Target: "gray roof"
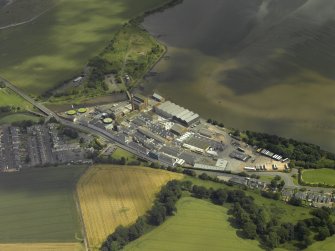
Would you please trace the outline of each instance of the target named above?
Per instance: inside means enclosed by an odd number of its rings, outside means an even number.
[[[169,101],[167,101],[163,103],[156,108],[168,114],[169,116],[174,117],[175,117],[188,123],[199,117],[199,115],[191,111],[173,103]]]

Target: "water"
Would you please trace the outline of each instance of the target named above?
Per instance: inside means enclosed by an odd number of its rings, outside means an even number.
[[[147,92],[155,90],[176,102],[198,112],[205,118],[213,118],[223,122],[226,126],[267,132],[318,144],[327,149],[335,152],[335,64],[335,1],[331,0],[214,0],[185,0],[183,4],[146,18],[143,25],[146,29],[168,46],[167,56],[152,70],[158,74],[147,79],[144,87]]]

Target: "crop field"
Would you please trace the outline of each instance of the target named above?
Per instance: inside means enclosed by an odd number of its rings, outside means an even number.
[[[147,210],[151,207],[156,193],[159,192],[161,186],[165,184],[169,180],[182,178],[182,175],[164,171],[140,167],[98,165],[89,169],[81,178],[77,186],[78,195],[88,241],[90,247],[94,249],[98,249],[107,236],[113,232],[118,225],[127,225],[133,223],[139,216],[144,215]]]
[[[120,27],[130,19],[146,10],[165,3],[167,0],[93,0],[89,1],[75,0],[56,0],[56,6],[52,8],[32,22],[27,24],[11,28],[0,30],[0,42],[1,46],[0,51],[1,58],[0,63],[0,74],[21,88],[34,95],[39,95],[61,83],[66,80],[74,77],[81,72],[88,60],[101,52],[108,42],[113,36],[113,32],[117,31]],[[36,4],[36,0],[29,0],[32,6]],[[31,8],[24,8],[27,12],[31,12]]]
[[[83,251],[84,249],[82,245],[78,243],[20,243],[18,244],[0,244],[0,250],[3,251],[19,251],[17,250],[24,251]]]
[[[11,243],[52,243],[77,242],[81,237],[81,229],[74,199],[75,184],[85,169],[84,167],[74,166],[63,167],[32,169],[23,170],[19,172],[5,173],[0,173],[0,243],[6,244]]]
[[[281,222],[296,222],[299,220],[305,219],[310,217],[310,209],[302,207],[296,207],[285,203],[281,201],[272,200],[265,198],[259,194],[253,191],[245,191],[248,195],[252,196],[255,200],[256,204],[264,208],[268,218],[275,218]],[[209,181],[206,181],[189,177],[186,177],[186,179],[191,180],[193,184],[216,189],[220,188],[231,189],[239,189],[233,186],[232,187],[222,184]]]
[[[302,174],[302,178],[304,182],[309,183],[318,183],[331,185],[335,185],[335,170],[331,169],[324,168],[322,169],[318,169],[304,170]]]
[[[236,230],[230,224],[228,220],[229,217],[227,213],[228,209],[224,207],[215,205],[209,202],[189,197],[181,198],[177,203],[177,213],[160,226],[137,240],[131,243],[123,249],[126,251],[168,251],[172,250],[177,251],[201,251],[205,250],[218,251],[229,251],[233,250],[240,251],[251,251],[262,250],[258,245],[257,241],[241,239],[236,234]]]

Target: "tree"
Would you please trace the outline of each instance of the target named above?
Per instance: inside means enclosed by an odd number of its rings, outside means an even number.
[[[165,201],[164,205],[166,209],[166,215],[170,216],[174,214],[174,212],[178,211],[177,210],[176,205],[176,200],[175,200],[171,197],[169,198],[168,198],[166,202]]]
[[[143,217],[139,217],[136,222],[136,223],[129,227],[129,231],[128,235],[129,237],[129,241],[132,241],[140,237],[144,232],[145,225],[145,221]]]
[[[192,189],[193,196],[200,199],[205,198],[209,198],[210,193],[208,189],[202,186],[200,186],[194,185]]]
[[[310,231],[307,226],[305,222],[303,221],[299,221],[296,225],[294,231],[295,229],[295,236],[297,240],[302,241],[306,240],[306,237],[310,235]]]
[[[149,223],[157,226],[164,222],[164,221],[166,217],[166,208],[160,203],[155,203],[155,204],[151,210],[150,209],[149,216]]]
[[[199,175],[199,178],[203,180],[208,180],[211,178],[205,173],[203,173]]]
[[[320,241],[322,241],[326,239],[326,238],[330,236],[330,232],[328,228],[326,227],[319,227],[317,233],[318,231],[318,233],[315,238]]]
[[[227,192],[223,189],[219,189],[212,192],[211,196],[211,200],[216,204],[221,205],[227,200],[228,196]]]
[[[302,206],[302,200],[298,198],[292,197],[291,198],[288,202],[290,204],[294,206]]]
[[[243,231],[246,237],[246,238],[251,239],[256,239],[257,235],[256,229],[257,229],[256,225],[250,221],[249,221],[245,223],[243,227]]]

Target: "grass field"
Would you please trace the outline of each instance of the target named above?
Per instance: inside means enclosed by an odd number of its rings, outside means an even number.
[[[89,169],[81,178],[77,186],[78,194],[88,240],[90,247],[97,250],[108,235],[112,233],[119,224],[126,225],[133,223],[138,217],[144,215],[147,210],[150,209],[156,193],[159,192],[161,186],[169,180],[184,177],[181,175],[165,171],[139,167],[98,165]]]
[[[127,163],[128,162],[137,160],[136,159],[136,156],[131,153],[128,152],[120,148],[118,148],[112,153],[112,157],[116,159],[120,159],[122,157],[126,158]]]
[[[25,101],[20,97],[8,89],[6,88],[1,88],[0,91],[0,106],[12,106],[19,107],[23,109],[32,109],[32,108],[31,104],[30,104]]]
[[[0,243],[32,243],[36,242],[43,243],[53,243],[76,242],[81,236],[81,229],[78,218],[74,196],[75,183],[86,168],[78,167],[64,167],[33,169],[23,170],[19,172],[9,173],[0,173],[0,180]]]
[[[0,74],[15,84],[31,94],[38,95],[53,87],[67,79],[74,77],[82,71],[83,67],[89,59],[101,52],[108,42],[113,37],[113,33],[131,18],[149,9],[166,2],[166,0],[93,0],[89,1],[75,0],[58,0],[56,6],[34,21],[28,24],[4,30],[0,30],[0,53],[1,57],[0,64]],[[26,8],[27,13],[31,11],[31,8]]]
[[[246,193],[254,198],[256,203],[263,208],[264,208],[267,214],[268,218],[275,218],[282,222],[296,222],[303,219],[311,217],[309,213],[310,209],[302,207],[295,207],[285,203],[281,201],[271,200],[263,197],[258,193],[251,190],[247,190]],[[186,179],[191,180],[194,184],[204,186],[208,188],[212,187],[215,189],[220,188],[233,189],[237,189],[236,187],[232,187],[222,184],[209,181],[205,181],[189,177],[186,177]]]
[[[37,122],[42,118],[33,115],[22,113],[13,113],[15,114],[11,114],[1,117],[0,118],[0,125],[3,124],[10,124],[14,122],[26,120],[29,120]]]
[[[189,197],[186,197],[177,202],[177,214],[169,219],[157,228],[125,247],[124,251],[154,251],[158,250],[163,251],[202,251],[206,250],[215,251],[247,251],[262,250],[258,245],[258,241],[246,240],[239,238],[236,234],[236,230],[230,224],[228,220],[229,217],[227,213],[228,209],[220,206],[217,206],[209,202]]]
[[[84,250],[83,246],[79,243],[20,243],[18,244],[0,244],[0,250],[3,251],[19,251],[17,250],[24,251],[82,251]]]
[[[323,168],[324,169],[318,169],[304,170],[302,174],[302,178],[304,182],[309,183],[318,183],[331,185],[335,185],[335,170]]]
[[[304,251],[330,251],[335,250],[335,236],[328,238],[325,240],[321,242],[316,242],[314,243],[309,247]]]

